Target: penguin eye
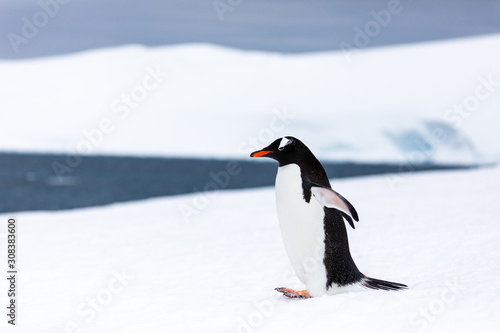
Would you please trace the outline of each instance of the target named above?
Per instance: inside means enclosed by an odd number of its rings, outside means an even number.
[[[278,149],[279,151],[283,151],[284,149],[284,147],[279,147]]]

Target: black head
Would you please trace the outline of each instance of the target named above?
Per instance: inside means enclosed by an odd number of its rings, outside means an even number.
[[[312,161],[317,161],[317,160],[307,146],[295,137],[288,136],[277,139],[268,146],[260,150],[253,152],[249,157],[268,157],[278,161],[279,165],[282,166],[293,163],[300,165]]]

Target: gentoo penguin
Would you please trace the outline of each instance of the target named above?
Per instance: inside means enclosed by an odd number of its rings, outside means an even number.
[[[354,228],[354,221],[358,221],[358,214],[350,202],[332,189],[326,173],[322,165],[305,144],[293,137],[287,136],[276,140],[268,146],[252,153],[250,157],[269,157],[279,162],[275,186],[277,211],[282,235],[286,251],[294,270],[299,278],[306,285],[306,290],[298,291],[287,288],[276,288],[276,290],[291,298],[306,298],[324,295],[330,295],[349,290],[352,286],[361,286],[372,289],[391,290],[406,289],[407,285],[370,278],[361,273],[356,266],[350,254],[346,227],[344,219]]]

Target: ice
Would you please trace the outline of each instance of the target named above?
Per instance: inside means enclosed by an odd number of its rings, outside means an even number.
[[[54,152],[74,154],[102,154],[246,158],[250,152],[268,145],[274,139],[287,135],[299,137],[323,159],[337,160],[394,162],[413,158],[424,163],[473,163],[496,162],[500,160],[500,143],[497,126],[500,121],[500,63],[498,57],[500,39],[498,35],[368,49],[357,52],[325,52],[295,55],[237,50],[205,44],[191,44],[153,48],[126,46],[90,51],[70,55],[21,61],[0,61],[0,107],[3,125],[0,134],[0,150],[34,152]]]

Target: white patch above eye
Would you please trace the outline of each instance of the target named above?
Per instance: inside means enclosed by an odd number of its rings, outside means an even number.
[[[283,137],[278,148],[279,150],[283,150],[285,146],[289,144],[291,141],[291,140],[285,137]]]

